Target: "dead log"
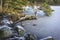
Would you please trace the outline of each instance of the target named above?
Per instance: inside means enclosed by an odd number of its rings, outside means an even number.
[[[14,24],[15,24],[22,21],[32,20],[36,20],[37,18],[35,16],[27,15],[26,16],[19,19],[18,21],[14,22]]]

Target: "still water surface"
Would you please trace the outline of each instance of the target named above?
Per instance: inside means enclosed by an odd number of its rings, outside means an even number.
[[[32,33],[36,35],[40,38],[45,38],[43,37],[51,36],[56,40],[60,40],[60,6],[51,6],[53,10],[55,10],[52,14],[52,16],[48,17],[44,16],[46,17],[40,17],[43,16],[44,13],[42,11],[38,12],[37,17],[38,19],[37,20],[33,20],[29,21],[30,20],[23,22],[23,23],[25,27],[24,27],[27,31]],[[32,10],[28,10],[28,14],[30,14],[30,13],[33,15],[35,14],[33,14],[32,13],[34,13],[34,11]],[[33,26],[33,24],[36,24],[36,26]],[[41,14],[42,12],[42,16]]]

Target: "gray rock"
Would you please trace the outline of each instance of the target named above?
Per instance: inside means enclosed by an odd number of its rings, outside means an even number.
[[[8,24],[12,24],[13,22],[10,20],[6,18],[3,18],[3,20],[1,22],[6,25]]]
[[[25,38],[23,37],[16,37],[7,39],[8,40],[25,40]]]
[[[23,37],[18,38],[21,40],[25,40],[25,38]]]
[[[53,37],[49,36],[47,37],[39,40],[54,40]]]
[[[37,40],[37,36],[33,34],[29,33],[27,33],[24,35],[25,39],[26,40]]]

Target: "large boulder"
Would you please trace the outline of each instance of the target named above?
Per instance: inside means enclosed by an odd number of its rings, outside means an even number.
[[[19,35],[19,36],[23,36],[25,32],[25,30],[22,26],[18,25],[17,26],[16,24],[15,29]]]
[[[8,25],[4,25],[0,27],[0,38],[2,38],[11,37],[13,34],[12,30],[10,29],[13,29],[7,26]]]

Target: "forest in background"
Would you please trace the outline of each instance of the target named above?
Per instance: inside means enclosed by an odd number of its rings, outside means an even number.
[[[35,1],[38,3],[42,3],[46,2],[51,5],[60,5],[60,0],[34,0],[30,0],[33,4],[34,2]]]
[[[56,5],[60,3],[60,0],[0,0],[0,15],[8,15],[12,16],[12,18],[13,20],[15,16],[15,20],[17,17],[17,21],[19,19],[21,15],[20,12],[22,12],[24,10],[23,7],[24,6],[28,6],[26,5],[31,6],[33,7],[34,5],[38,5],[38,3],[40,7],[41,5],[43,10],[48,16],[51,15],[52,10],[49,6],[49,4],[54,5]],[[25,16],[24,13],[23,15]],[[47,10],[47,8],[48,8],[48,9]],[[14,15],[14,16],[13,17],[13,15]]]

